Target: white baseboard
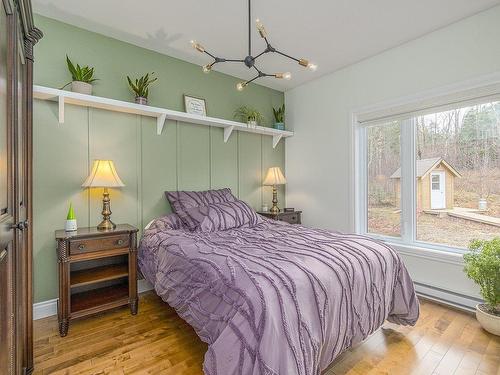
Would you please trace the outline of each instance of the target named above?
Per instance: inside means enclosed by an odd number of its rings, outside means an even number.
[[[52,316],[57,314],[57,303],[58,299],[53,299],[45,301],[33,304],[33,320],[36,320]],[[138,281],[138,292],[140,293],[148,291],[153,289],[152,285],[143,279]]]

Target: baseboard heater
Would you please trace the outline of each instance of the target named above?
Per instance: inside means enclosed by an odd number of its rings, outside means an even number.
[[[477,298],[462,294],[436,287],[417,282],[414,282],[417,295],[427,299],[431,300],[463,310],[470,312],[475,312],[475,307],[478,303],[482,303],[483,301]]]

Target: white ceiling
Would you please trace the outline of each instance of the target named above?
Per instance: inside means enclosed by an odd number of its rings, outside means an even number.
[[[252,0],[252,19],[260,18],[266,27],[271,44],[286,53],[299,58],[307,58],[319,65],[317,72],[311,72],[278,55],[268,54],[258,61],[259,67],[266,72],[292,72],[292,79],[288,81],[270,78],[260,79],[258,83],[283,91],[376,54],[498,4],[499,0],[275,0]],[[153,0],[33,0],[33,6],[36,13],[188,61],[198,64],[210,62],[209,57],[192,49],[189,42],[192,38],[198,41],[211,53],[226,58],[243,58],[247,51],[247,0],[181,0],[175,1]],[[253,78],[253,72],[241,64],[224,63],[218,66],[216,70],[245,79]],[[253,55],[265,49],[265,43],[259,36],[252,21]]]

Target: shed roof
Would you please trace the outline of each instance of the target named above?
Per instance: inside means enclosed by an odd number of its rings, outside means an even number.
[[[425,159],[417,160],[416,165],[416,172],[417,178],[421,178],[437,166],[442,162],[456,177],[461,177],[460,173],[441,157],[434,158],[429,158]],[[401,178],[401,168],[398,168],[389,178]]]

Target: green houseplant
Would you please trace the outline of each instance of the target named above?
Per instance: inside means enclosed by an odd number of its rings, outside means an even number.
[[[496,335],[500,335],[500,237],[496,237],[491,240],[472,240],[469,246],[469,252],[464,255],[464,260],[465,266],[464,270],[469,278],[479,285],[481,294],[485,303],[476,305],[476,317],[484,329]]]
[[[68,83],[61,88],[63,88],[70,84],[71,84],[71,90],[74,92],[91,95],[92,93],[92,83],[99,79],[94,78],[94,67],[85,66],[81,66],[76,63],[76,67],[66,54],[66,60],[68,69],[72,77],[72,81]]]
[[[148,73],[141,77],[133,81],[128,75],[127,79],[130,89],[136,94],[135,102],[139,104],[147,104],[149,92],[149,86],[158,79],[152,76],[156,73],[152,72],[152,74]]]
[[[260,112],[255,109],[251,107],[245,106],[241,106],[235,110],[234,117],[235,118],[247,123],[248,127],[255,128],[259,124],[263,124],[264,120],[264,116]]]
[[[285,128],[284,122],[285,112],[285,104],[283,104],[283,105],[277,108],[273,108],[273,112],[275,120],[275,122],[274,127],[279,130],[284,130]]]

